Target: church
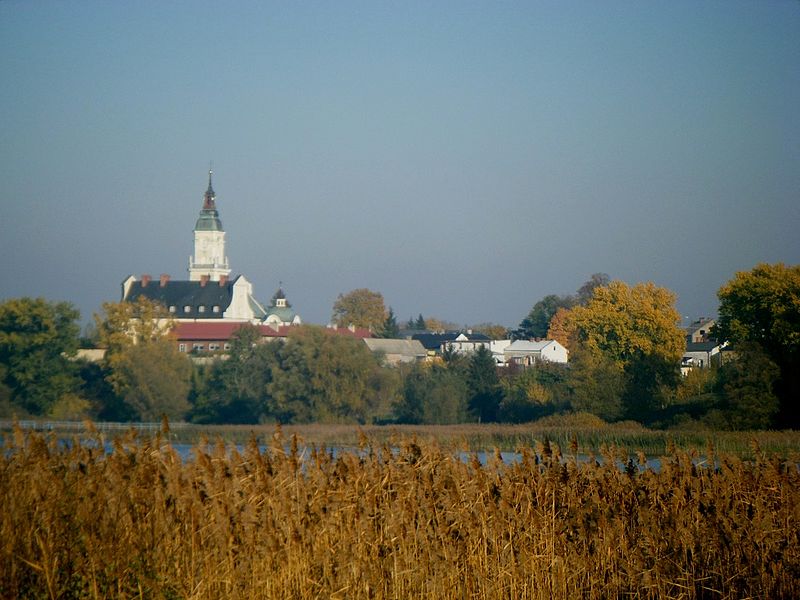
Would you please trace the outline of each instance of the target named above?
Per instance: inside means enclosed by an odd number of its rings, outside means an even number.
[[[225,233],[216,204],[216,196],[212,184],[213,171],[209,170],[208,187],[204,195],[202,207],[194,229],[194,254],[188,258],[188,280],[172,280],[169,275],[162,275],[156,280],[149,275],[143,275],[138,279],[131,274],[122,284],[122,301],[133,301],[143,297],[163,304],[178,325],[177,329],[180,338],[180,330],[196,330],[210,333],[215,329],[230,331],[235,324],[249,323],[262,326],[268,326],[274,330],[284,327],[301,324],[300,316],[293,311],[280,286],[268,304],[262,304],[255,298],[251,282],[243,275],[231,276],[231,270],[225,248]]]

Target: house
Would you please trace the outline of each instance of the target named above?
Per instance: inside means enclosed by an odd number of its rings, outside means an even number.
[[[504,349],[504,355],[505,363],[511,363],[523,366],[532,366],[537,362],[543,360],[545,361],[564,364],[568,362],[568,350],[556,340],[541,340],[537,341],[519,340],[515,340]]]
[[[684,328],[686,335],[687,343],[698,343],[711,341],[711,329],[715,324],[715,320],[707,317],[700,317]]]
[[[718,366],[722,364],[722,351],[727,347],[726,343],[720,344],[712,340],[713,341],[691,342],[687,342],[686,349],[682,357],[681,364],[681,374],[685,376],[692,368],[708,368],[712,366]]]
[[[492,340],[489,347],[497,365],[501,366],[505,366],[505,351],[512,342],[509,338],[505,340]]]
[[[401,363],[410,363],[424,361],[427,357],[427,352],[425,348],[418,340],[396,339],[370,338],[365,338],[364,341],[368,348],[374,353],[378,353],[382,355],[386,364],[391,366],[395,366]]]
[[[486,335],[479,333],[475,333],[471,330],[461,331],[439,333],[429,333],[413,334],[412,339],[419,341],[428,352],[429,355],[439,355],[446,351],[450,351],[462,354],[469,354],[475,352],[480,345],[490,350],[491,339]]]

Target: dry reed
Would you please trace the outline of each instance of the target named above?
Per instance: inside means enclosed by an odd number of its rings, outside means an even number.
[[[756,461],[708,456],[710,463],[697,465],[690,454],[674,451],[663,459],[658,473],[631,460],[620,470],[616,450],[606,449],[604,460],[581,463],[546,442],[535,449],[521,448],[522,461],[504,465],[498,454],[484,466],[475,457],[466,461],[433,443],[407,438],[383,446],[362,438],[360,450],[335,456],[324,450],[302,451],[296,437],[286,440],[278,429],[268,451],[260,451],[255,439],[241,451],[221,443],[196,445],[192,460],[184,461],[162,437],[117,439],[113,453],[106,452],[99,434],[66,444],[40,433],[17,431],[7,437],[0,467],[0,597],[35,598],[509,598],[791,598],[800,596],[800,475],[797,464],[765,455],[756,448]]]

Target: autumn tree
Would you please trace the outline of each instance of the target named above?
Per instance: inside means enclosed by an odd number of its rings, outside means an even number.
[[[670,393],[677,386],[679,363],[685,347],[685,336],[679,325],[680,317],[675,307],[675,294],[650,282],[637,284],[632,287],[620,281],[613,281],[606,286],[596,288],[590,301],[584,306],[575,306],[566,318],[566,329],[579,345],[588,352],[618,363],[624,372],[625,386],[623,401],[625,416],[638,419],[648,418],[653,410],[663,407]]]
[[[100,345],[106,348],[104,366],[107,371],[107,379],[116,393],[137,418],[144,420],[159,420],[164,414],[173,420],[182,419],[189,409],[188,399],[192,370],[190,359],[179,351],[171,332],[173,323],[164,306],[141,296],[134,302],[104,303],[104,314],[95,316]]]
[[[505,326],[493,323],[480,323],[470,327],[473,331],[484,334],[493,340],[500,340],[508,338],[508,330]]]
[[[377,331],[383,326],[386,316],[386,310],[383,297],[379,292],[374,292],[366,288],[360,288],[345,294],[340,294],[333,306],[333,312],[332,319],[335,324],[341,327],[347,327],[351,325]]]
[[[78,387],[78,381],[75,376],[75,366],[67,359],[77,350],[79,329],[77,322],[80,314],[70,303],[64,302],[51,303],[42,298],[18,298],[0,303],[0,385],[5,386],[9,404],[33,415],[46,415],[61,401],[70,402]]]
[[[781,263],[771,264],[760,264],[749,272],[739,272],[719,290],[720,308],[714,334],[720,341],[729,341],[735,350],[741,345],[758,346],[778,368],[774,384],[774,391],[780,402],[778,422],[787,427],[800,427],[800,314],[800,265],[788,266]]]

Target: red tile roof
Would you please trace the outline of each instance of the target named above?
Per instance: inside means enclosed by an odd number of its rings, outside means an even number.
[[[173,333],[179,341],[208,340],[229,340],[237,330],[249,324],[246,322],[207,322],[197,321],[195,322],[178,322],[174,328]],[[257,325],[257,327],[263,337],[286,337],[290,328],[286,326],[281,326],[277,330],[272,327],[264,325]]]

